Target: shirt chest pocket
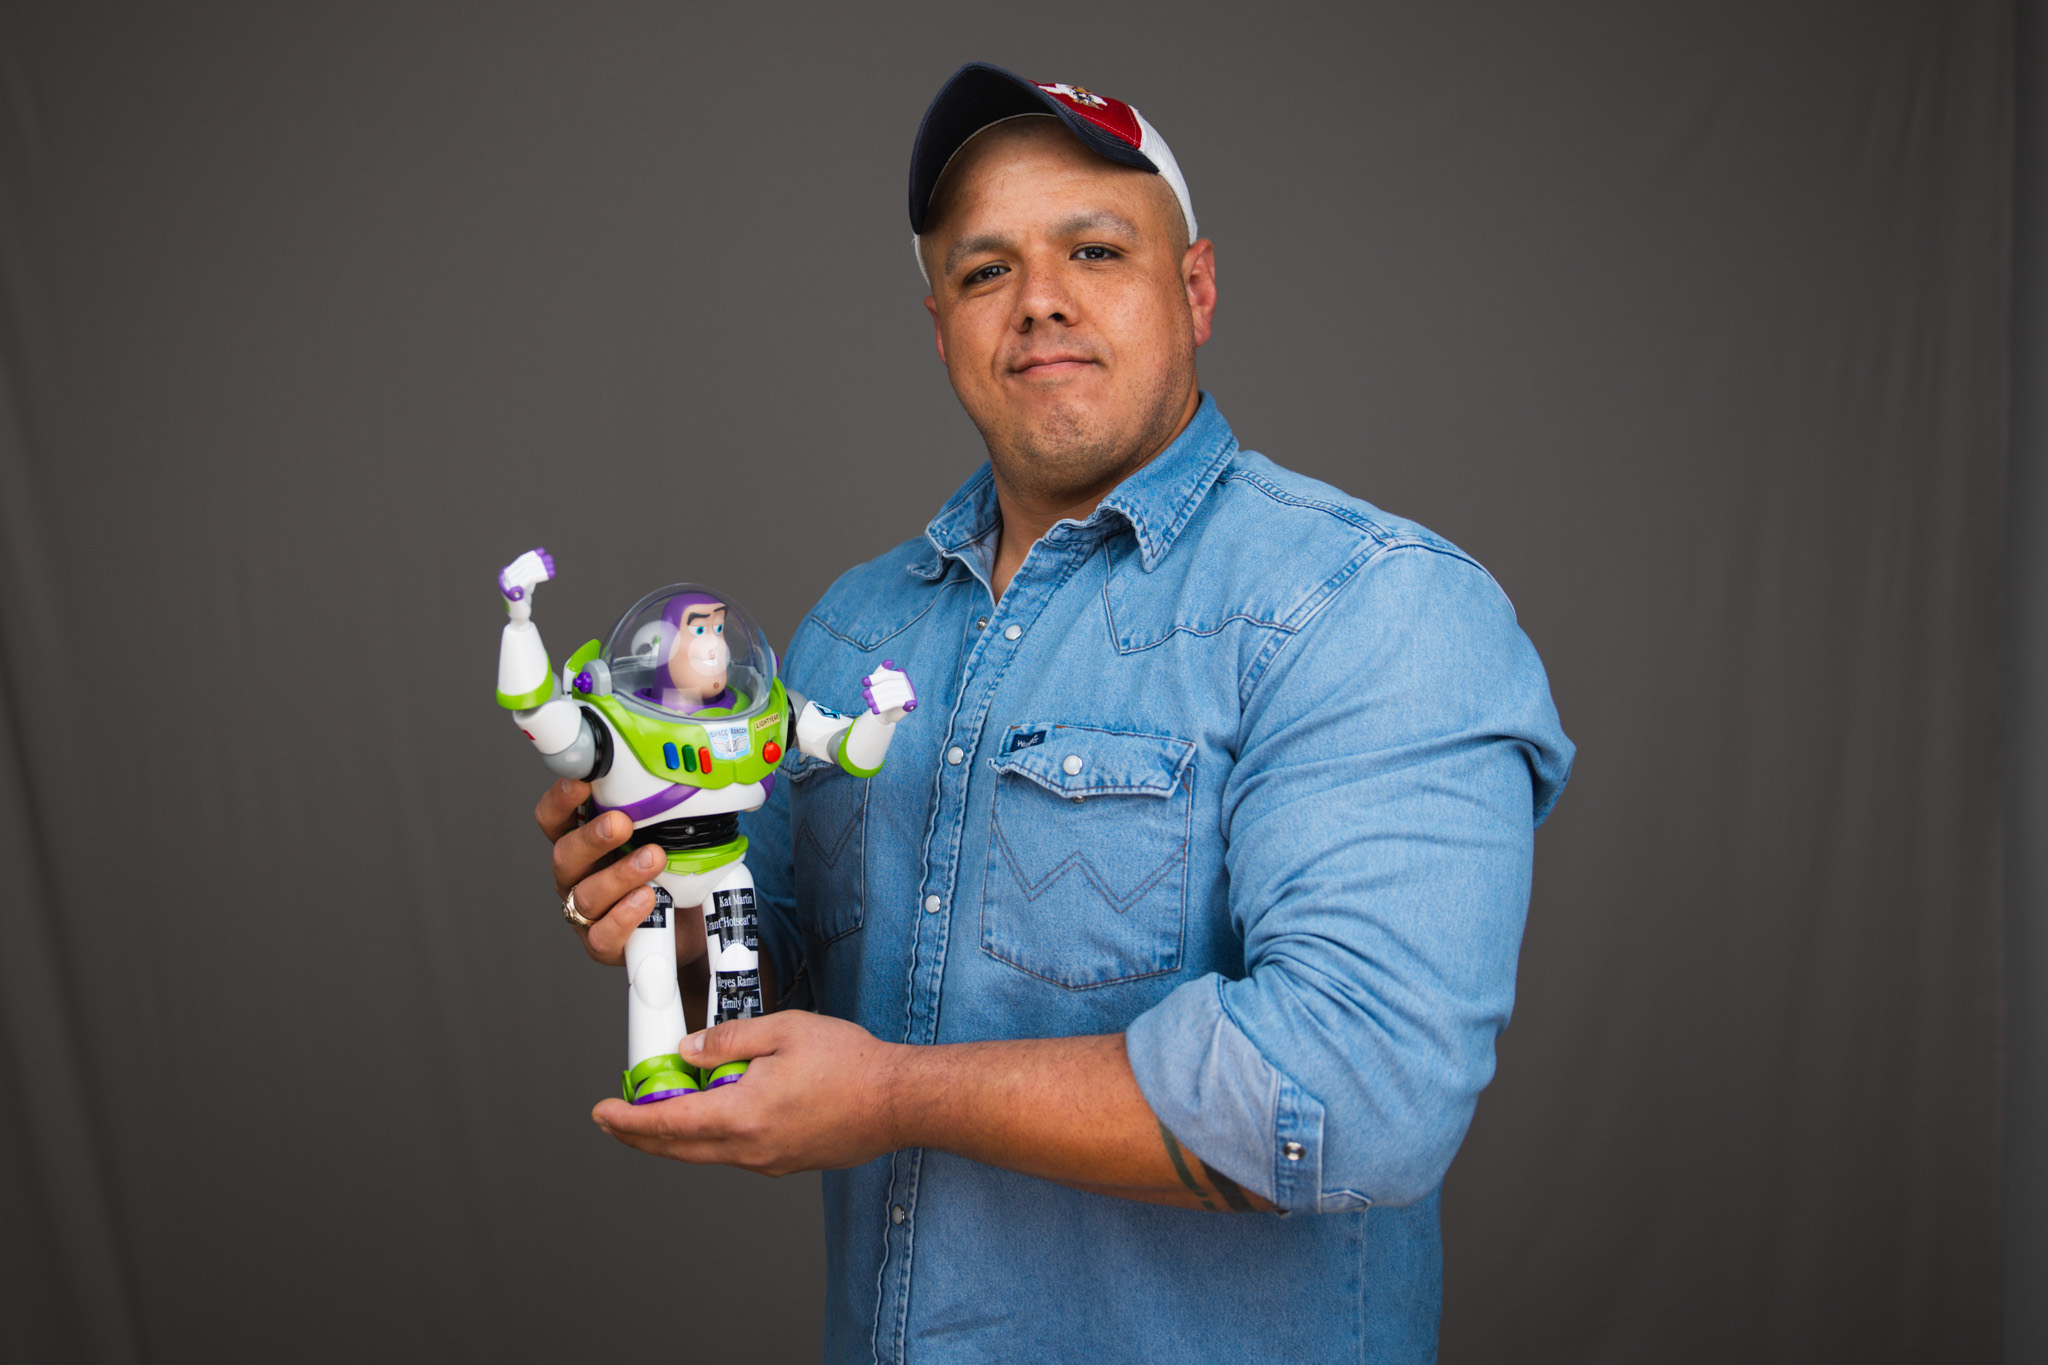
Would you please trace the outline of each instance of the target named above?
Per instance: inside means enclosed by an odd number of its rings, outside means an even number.
[[[866,809],[871,783],[848,775],[835,764],[804,757],[789,775],[793,869],[797,916],[801,928],[824,944],[862,927],[864,914]]]
[[[1174,738],[1047,722],[1010,727],[998,757],[981,919],[982,951],[1013,967],[1067,988],[1086,988],[1175,971],[1181,960],[1195,771],[1193,743]]]

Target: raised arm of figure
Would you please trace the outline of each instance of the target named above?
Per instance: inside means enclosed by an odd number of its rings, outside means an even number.
[[[866,709],[858,716],[845,715],[792,695],[791,706],[797,712],[796,743],[802,753],[822,761],[834,762],[856,777],[868,778],[881,770],[897,724],[917,708],[917,693],[907,674],[895,668],[892,660],[887,660],[862,681]]]
[[[564,697],[531,613],[534,590],[555,575],[554,558],[542,547],[525,552],[500,572],[498,582],[510,617],[501,634],[497,689],[499,705],[511,711],[514,723],[535,746],[549,770],[560,777],[581,780],[591,776],[598,752],[596,737],[580,708]]]

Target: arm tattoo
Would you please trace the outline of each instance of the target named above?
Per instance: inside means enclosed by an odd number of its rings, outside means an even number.
[[[1213,1212],[1217,1208],[1193,1177],[1180,1145],[1161,1120],[1159,1127],[1164,1144],[1179,1177],[1185,1188],[1199,1199],[1203,1208]]]
[[[1244,1213],[1255,1211],[1240,1187],[1205,1162],[1201,1162],[1202,1168],[1211,1185],[1222,1197],[1232,1212]]]

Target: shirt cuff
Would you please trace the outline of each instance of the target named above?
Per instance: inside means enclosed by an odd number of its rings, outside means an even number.
[[[1353,1190],[1322,1190],[1324,1106],[1265,1059],[1223,1006],[1221,975],[1211,974],[1184,984],[1132,1022],[1126,1033],[1127,1055],[1140,1089],[1154,1113],[1179,1142],[1208,1165],[1287,1212],[1362,1210],[1371,1202]]]

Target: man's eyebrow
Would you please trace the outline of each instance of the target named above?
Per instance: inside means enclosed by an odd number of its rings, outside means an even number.
[[[1133,240],[1141,235],[1138,228],[1127,218],[1109,209],[1095,209],[1078,213],[1060,221],[1053,229],[1054,237],[1065,238],[1086,234],[1090,231],[1108,229]],[[955,243],[946,254],[943,273],[950,276],[964,259],[983,253],[999,253],[1012,248],[1012,239],[1002,234],[985,233],[962,239]]]
[[[964,258],[981,253],[998,253],[1010,246],[1010,238],[997,234],[981,234],[960,240],[951,247],[946,255],[943,273],[950,276]]]
[[[1070,237],[1105,228],[1113,230],[1133,239],[1140,235],[1138,228],[1128,219],[1108,209],[1096,209],[1071,216],[1061,221],[1054,230],[1054,235],[1060,237]]]

